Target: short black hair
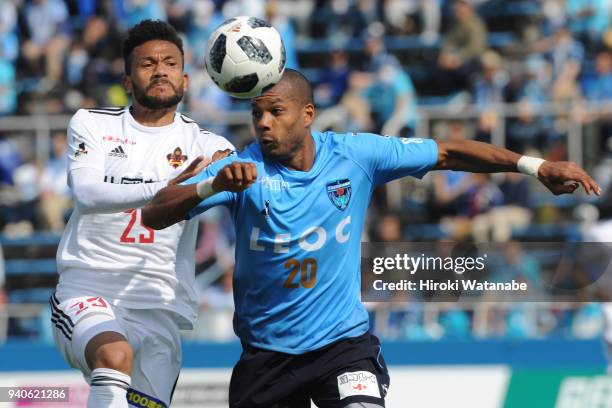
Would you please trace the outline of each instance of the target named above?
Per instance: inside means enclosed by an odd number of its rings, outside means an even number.
[[[314,100],[313,89],[311,84],[309,80],[300,72],[296,70],[290,68],[286,68],[282,76],[281,81],[288,81],[288,85],[290,86],[292,91],[302,105],[314,104]]]
[[[183,43],[181,38],[173,27],[169,24],[160,20],[155,20],[147,19],[140,22],[134,26],[128,31],[128,35],[123,42],[123,53],[125,72],[128,76],[131,72],[131,54],[135,48],[149,41],[158,40],[168,41],[176,45],[180,52],[184,62],[184,56]]]

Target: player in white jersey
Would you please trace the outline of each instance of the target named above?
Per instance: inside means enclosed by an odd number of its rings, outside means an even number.
[[[59,282],[50,302],[55,339],[59,350],[70,365],[82,371],[91,386],[87,407],[127,407],[129,403],[136,406],[161,407],[168,405],[180,369],[181,355],[179,329],[192,327],[196,314],[196,299],[194,291],[194,251],[198,221],[186,221],[159,232],[143,226],[139,210],[160,188],[192,176],[225,149],[225,155],[233,146],[220,136],[201,130],[196,123],[176,111],[189,81],[184,71],[182,43],[173,28],[164,22],[145,20],[131,29],[124,43],[125,75],[124,86],[133,99],[131,108],[81,109],[73,117],[68,128],[69,146],[68,178],[75,200],[75,208],[62,237],[57,254]]]

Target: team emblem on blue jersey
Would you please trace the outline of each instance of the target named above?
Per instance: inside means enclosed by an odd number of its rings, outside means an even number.
[[[347,208],[352,194],[352,190],[351,183],[349,179],[342,179],[331,182],[327,184],[327,194],[332,202],[338,209],[343,211]]]

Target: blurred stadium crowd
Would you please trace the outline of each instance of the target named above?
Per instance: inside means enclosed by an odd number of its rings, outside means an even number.
[[[506,268],[519,279],[537,283],[548,266],[541,259],[521,252],[520,241],[606,240],[612,233],[612,160],[612,3],[605,0],[295,0],[125,0],[0,0],[0,121],[35,115],[68,115],[80,108],[125,105],[130,101],[121,86],[123,66],[120,43],[127,29],[143,18],[169,20],[185,38],[185,69],[190,75],[189,89],[181,108],[206,128],[223,135],[240,147],[252,139],[248,121],[223,120],[244,114],[249,102],[232,99],[218,89],[206,75],[203,61],[207,38],[224,19],[240,14],[266,18],[282,33],[287,49],[287,66],[300,69],[313,81],[319,114],[315,128],[411,136],[492,141],[501,133],[507,148],[554,160],[567,160],[571,138],[580,133],[581,162],[607,192],[599,199],[582,195],[554,198],[537,181],[513,174],[490,177],[459,172],[437,172],[421,181],[401,180],[375,192],[364,241],[460,240],[517,242]],[[65,179],[66,130],[55,129],[48,138],[50,157],[35,157],[31,132],[0,128],[0,228],[6,263],[0,270],[0,328],[3,332],[2,311],[19,304],[44,302],[54,279],[52,262],[54,246],[72,205]],[[603,329],[601,305],[517,304],[494,308],[482,304],[467,308],[450,304],[390,303],[372,306],[373,325],[382,337],[398,339],[487,336],[530,338],[558,335],[585,337],[600,335]],[[196,255],[202,314],[193,338],[231,339],[231,284],[233,233],[221,209],[204,214]],[[10,336],[48,336],[37,318],[9,318],[4,327]]]

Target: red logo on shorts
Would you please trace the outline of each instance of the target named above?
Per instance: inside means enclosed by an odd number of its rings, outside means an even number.
[[[78,310],[75,314],[77,317],[80,313],[89,308],[89,306],[94,307],[99,307],[106,308],[107,304],[103,298],[99,297],[92,297],[85,300],[89,304],[85,304],[85,302],[77,302],[70,306],[70,308],[73,308],[78,307]]]

